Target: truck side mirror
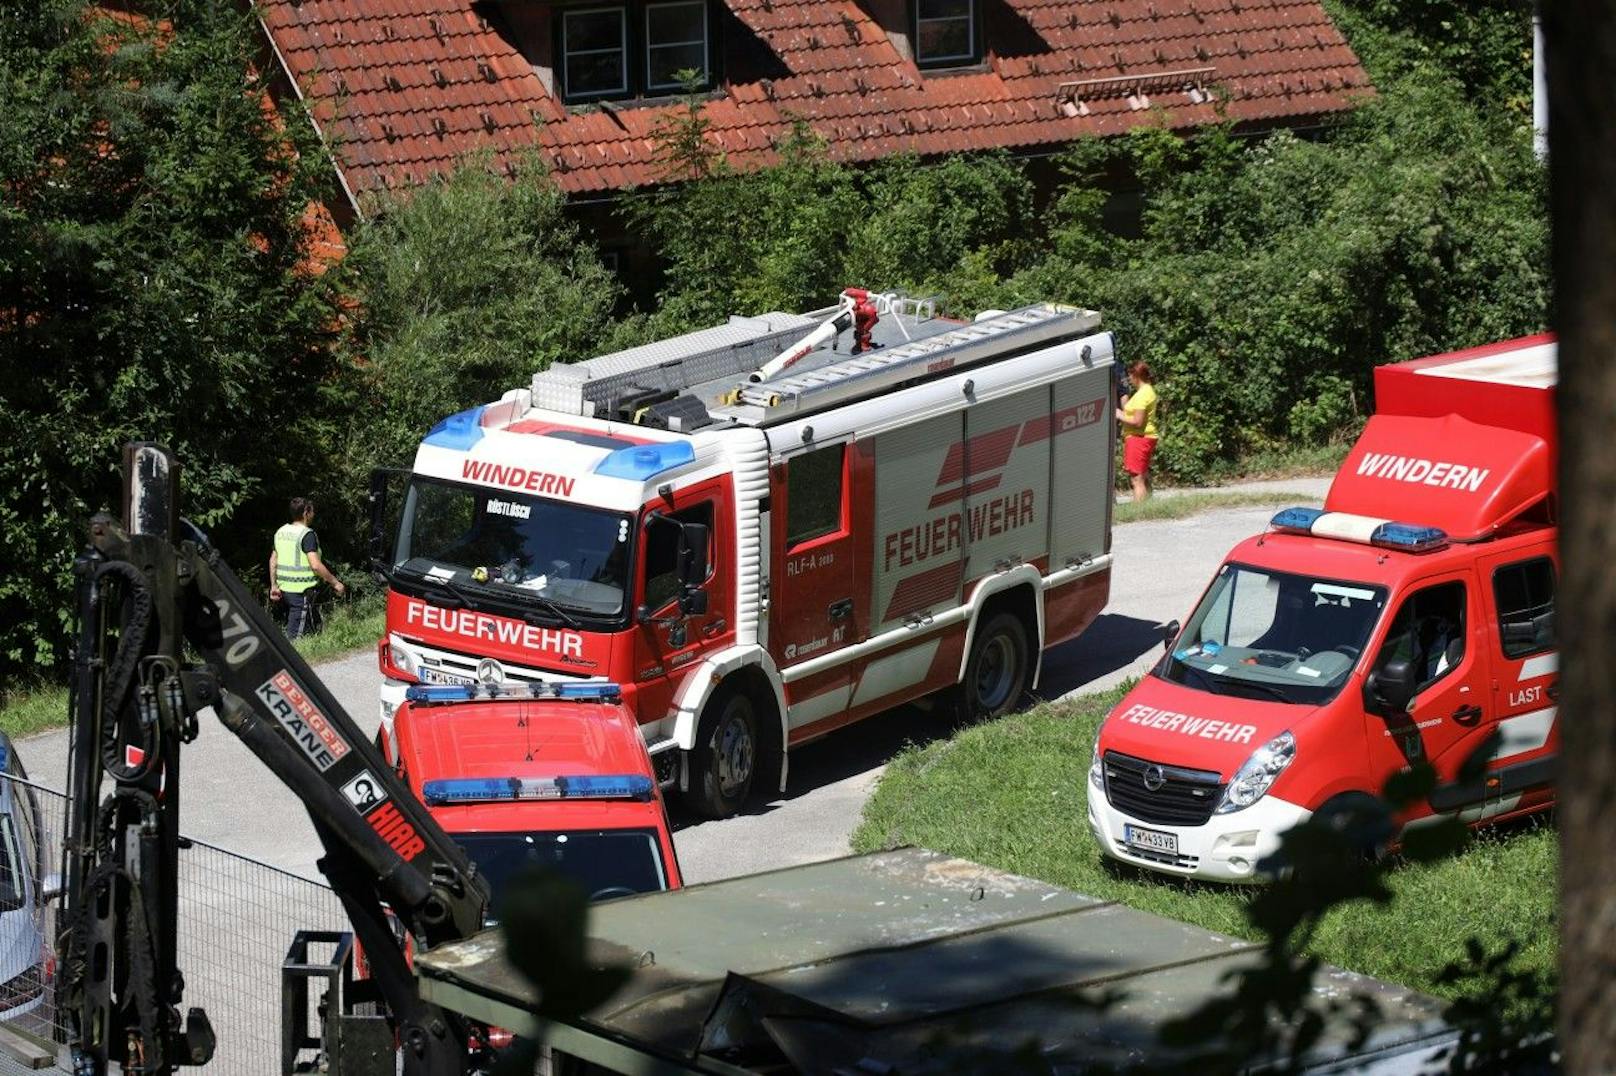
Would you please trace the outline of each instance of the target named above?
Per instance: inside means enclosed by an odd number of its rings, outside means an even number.
[[[1416,693],[1417,684],[1412,663],[1405,659],[1392,659],[1383,663],[1367,677],[1364,689],[1367,710],[1389,716],[1406,712]]]
[[[1173,643],[1181,632],[1181,622],[1175,619],[1162,626],[1163,637],[1162,641],[1164,652],[1170,652]]]
[[[678,580],[686,587],[695,588],[707,579],[708,569],[709,528],[705,524],[685,522],[681,524],[676,567]]]

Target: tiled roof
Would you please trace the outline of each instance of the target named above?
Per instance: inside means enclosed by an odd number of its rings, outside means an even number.
[[[807,120],[840,159],[867,160],[902,151],[930,154],[995,147],[1029,147],[1117,133],[1161,118],[1180,129],[1219,121],[1214,101],[1185,91],[1191,80],[1218,91],[1228,120],[1260,126],[1302,122],[1346,108],[1354,96],[1371,91],[1366,73],[1316,0],[989,0],[987,17],[1019,23],[1009,35],[990,28],[987,61],[962,71],[924,71],[905,59],[859,0],[725,0],[729,13],[722,91],[706,104],[712,142],[738,167],[766,164],[795,116]],[[488,8],[471,0],[258,0],[258,9],[281,57],[334,145],[346,183],[355,195],[424,182],[472,151],[489,148],[498,162],[537,146],[562,188],[573,193],[605,192],[667,179],[657,162],[656,123],[683,104],[670,101],[570,108],[550,94],[527,60],[480,13]],[[1135,86],[1131,80],[1164,72],[1199,72]],[[1065,83],[1079,83],[1076,100],[1061,101]]]

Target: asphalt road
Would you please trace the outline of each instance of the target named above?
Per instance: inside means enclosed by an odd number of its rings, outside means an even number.
[[[907,742],[923,742],[950,732],[946,722],[915,707],[903,707],[835,734],[792,753],[787,793],[756,803],[750,811],[729,820],[697,822],[675,817],[677,850],[686,882],[695,883],[848,854],[849,838],[885,763]],[[1216,510],[1183,520],[1135,523],[1116,528],[1111,600],[1105,613],[1081,636],[1047,653],[1038,694],[1048,698],[1103,689],[1146,670],[1159,652],[1161,624],[1187,613],[1225,552],[1239,540],[1261,529],[1274,509]],[[311,878],[321,878],[315,863],[320,849],[301,804],[217,723],[204,725],[198,740],[185,751],[181,803],[182,831],[190,836]],[[320,676],[369,736],[376,729],[378,673],[373,654],[365,652],[319,665]],[[19,749],[34,779],[57,788],[65,787],[66,733],[59,730],[20,741]],[[1328,480],[1312,478],[1271,484],[1322,498]]]

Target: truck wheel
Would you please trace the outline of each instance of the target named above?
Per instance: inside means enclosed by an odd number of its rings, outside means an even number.
[[[715,819],[728,817],[738,812],[748,798],[756,771],[758,748],[757,708],[745,690],[721,687],[705,708],[690,759],[689,787],[684,794],[685,800],[696,813]]]
[[[955,707],[956,715],[963,723],[995,719],[1010,711],[1021,699],[1027,688],[1030,669],[1027,633],[1021,620],[1009,612],[999,612],[980,625],[975,636],[963,679],[956,690]]]

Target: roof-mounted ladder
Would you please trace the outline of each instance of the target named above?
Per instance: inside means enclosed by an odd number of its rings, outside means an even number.
[[[763,382],[739,384],[712,413],[750,426],[765,426],[801,414],[877,394],[905,382],[967,367],[1089,332],[1101,323],[1097,312],[1056,304],[1040,304],[994,315],[948,331]]]

